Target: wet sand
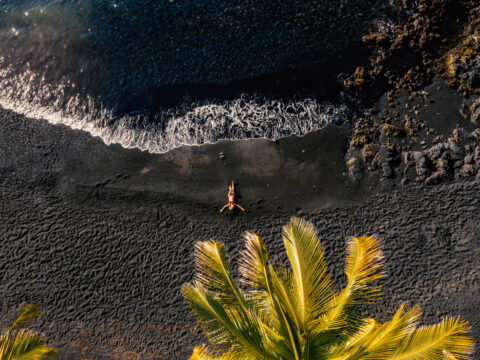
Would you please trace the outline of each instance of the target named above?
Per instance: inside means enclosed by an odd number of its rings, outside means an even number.
[[[394,182],[380,184],[372,174],[357,186],[348,179],[344,156],[346,145],[345,128],[332,125],[302,138],[292,137],[275,142],[261,139],[182,148],[163,155],[122,148],[118,145],[107,146],[88,134],[0,110],[0,237],[3,246],[0,255],[0,298],[2,302],[1,321],[5,322],[21,302],[40,302],[45,310],[37,327],[61,353],[60,359],[183,359],[189,356],[194,345],[204,341],[180,293],[180,286],[193,277],[193,246],[196,241],[214,238],[226,243],[233,258],[242,247],[242,232],[249,230],[262,234],[275,262],[284,259],[280,229],[292,214],[313,221],[325,247],[329,270],[340,285],[343,281],[345,241],[350,235],[375,235],[383,242],[387,277],[384,282],[384,297],[371,311],[380,320],[385,320],[403,301],[423,307],[425,324],[437,323],[444,315],[460,315],[471,322],[474,339],[480,339],[480,264],[479,223],[480,185],[471,181],[450,183],[429,187],[414,185],[402,187]],[[226,186],[232,180],[237,181],[241,192],[240,202],[248,212],[219,214],[218,210],[226,201]]]

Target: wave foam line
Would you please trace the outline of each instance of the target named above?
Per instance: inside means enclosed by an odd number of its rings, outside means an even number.
[[[292,135],[302,136],[314,130],[322,128],[333,120],[346,117],[346,106],[333,107],[309,98],[284,101],[241,96],[233,100],[219,103],[190,104],[181,109],[167,111],[157,116],[160,121],[146,124],[142,115],[115,117],[112,111],[103,107],[87,96],[83,98],[79,95],[71,96],[66,95],[76,85],[70,83],[54,86],[48,85],[42,77],[28,71],[15,77],[7,68],[0,72],[0,106],[31,118],[47,120],[50,124],[63,124],[75,129],[86,131],[92,135],[100,137],[107,145],[117,143],[126,148],[137,148],[154,153],[164,153],[175,148],[185,145],[191,146],[217,142],[221,140],[236,140],[256,138],[276,139]]]

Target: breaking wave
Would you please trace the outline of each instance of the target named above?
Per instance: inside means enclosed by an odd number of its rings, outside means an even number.
[[[243,95],[232,100],[213,102],[191,102],[160,112],[152,117],[145,114],[127,115],[120,116],[103,106],[96,103],[94,99],[80,95],[65,96],[74,84],[68,82],[54,87],[45,82],[42,77],[30,72],[15,77],[8,69],[0,69],[0,106],[32,118],[44,119],[53,124],[63,124],[75,129],[83,130],[101,138],[107,144],[118,143],[127,148],[137,148],[154,153],[163,153],[183,145],[200,145],[226,139],[237,140],[241,139],[262,138],[275,139],[291,135],[302,135],[321,128],[333,121],[342,121],[346,116],[346,107],[323,104],[314,98],[283,100],[269,99],[253,95]]]

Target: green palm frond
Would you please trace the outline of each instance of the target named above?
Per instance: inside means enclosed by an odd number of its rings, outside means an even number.
[[[346,341],[341,348],[334,351],[336,359],[348,360],[369,358],[376,359],[389,359],[396,350],[403,339],[415,330],[416,325],[420,316],[420,310],[415,307],[405,313],[405,305],[402,305],[399,310],[395,313],[391,320],[384,324],[380,324],[371,319],[364,321],[357,332]]]
[[[242,275],[240,280],[249,290],[247,291],[248,297],[257,307],[266,313],[271,313],[273,310],[272,288],[271,279],[268,267],[268,255],[263,241],[258,235],[246,232],[245,237],[245,249],[241,252],[241,256],[239,262],[239,273]]]
[[[16,332],[16,335],[4,336],[0,341],[0,360],[48,360],[55,359],[57,354],[56,350],[47,346],[45,341],[41,336],[29,331],[21,330]]]
[[[10,331],[19,329],[23,329],[29,327],[34,318],[38,316],[41,312],[41,308],[39,304],[22,304],[19,308],[16,315],[15,319],[7,331]]]
[[[380,286],[374,286],[373,282],[383,276],[380,271],[383,265],[382,260],[383,257],[377,239],[370,237],[352,237],[349,241],[347,247],[347,253],[345,273],[347,277],[347,285],[332,300],[330,306],[330,310],[323,321],[330,327],[344,326],[344,322],[346,321],[355,328],[361,321],[356,314],[356,310],[359,305],[370,304],[379,296],[380,290]]]
[[[211,343],[213,343],[218,350],[222,350],[228,348],[234,348],[241,352],[244,347],[246,348],[245,354],[253,353],[262,358],[263,354],[262,344],[258,344],[261,340],[261,331],[253,325],[248,317],[239,314],[233,310],[227,311],[218,299],[214,298],[207,293],[199,281],[185,285],[182,289],[183,294]]]
[[[365,343],[371,334],[382,325],[378,323],[373,319],[367,318],[359,325],[357,331],[348,337],[346,341],[338,343],[332,348],[331,352],[330,360],[345,360],[355,358],[356,355],[363,352],[366,348]]]
[[[357,331],[348,338],[339,348],[341,349],[341,353],[337,347],[334,352],[334,353],[340,352],[340,355],[342,354],[348,353],[351,349],[360,347],[365,349],[365,339],[381,327],[381,324],[377,322],[371,318],[366,318],[359,326]]]
[[[198,283],[196,288],[205,294],[204,300],[209,300],[215,304],[218,310],[222,307],[225,314],[236,317],[240,324],[244,323],[248,324],[247,329],[250,338],[254,339],[265,333],[270,333],[264,336],[269,335],[275,337],[276,335],[269,327],[262,323],[262,319],[254,314],[252,304],[247,302],[244,294],[231,276],[230,271],[230,263],[222,243],[212,241],[197,243],[195,249],[196,264],[198,271],[197,275]],[[264,355],[266,354],[266,349],[260,340],[257,345],[256,351]],[[215,293],[216,300],[208,294],[209,292]],[[234,328],[228,327],[231,332]],[[221,323],[226,318],[221,318]],[[249,344],[244,341],[244,345]],[[230,319],[232,322],[236,319]]]
[[[225,304],[233,306],[245,306],[245,300],[243,295],[235,281],[231,278],[230,271],[230,263],[223,244],[215,241],[198,242],[195,247],[195,255],[197,271],[197,279],[207,290],[215,293]]]
[[[281,324],[282,329],[280,331],[285,340],[284,345],[288,348],[291,353],[291,359],[295,359],[297,360],[301,358],[302,350],[303,346],[302,341],[302,335],[300,326],[295,309],[295,304],[292,296],[289,278],[285,273],[283,277],[280,271],[280,278],[270,264],[269,266],[269,270],[272,280],[272,286],[279,309],[278,314],[278,320]]]
[[[415,307],[404,313],[406,306],[404,303],[394,315],[391,320],[380,326],[375,332],[371,333],[366,343],[366,348],[365,353],[369,354],[370,357],[378,357],[389,358],[396,350],[403,339],[414,331],[418,323],[421,313],[419,307]]]
[[[230,351],[221,355],[216,355],[213,351],[209,350],[206,346],[196,346],[189,360],[236,360],[240,359],[245,360],[255,360],[255,358],[248,355],[246,356],[243,354],[236,353],[235,351]]]
[[[445,360],[457,360],[449,351],[443,350],[443,355],[444,353]]]
[[[291,295],[291,278],[285,269],[280,269],[280,277],[275,271],[272,266],[268,264],[268,256],[262,239],[255,234],[247,233],[245,236],[245,249],[242,253],[239,269],[242,276],[241,282],[250,288],[247,292],[248,297],[255,305],[260,315],[269,327],[269,336],[277,349],[281,349],[281,353],[287,358],[297,358],[301,352],[300,335],[301,331],[296,314],[294,300]]]
[[[292,270],[282,266],[274,268],[268,261],[268,254],[262,239],[255,234],[247,233],[245,237],[245,249],[241,254],[239,269],[242,284],[248,289],[242,290],[231,276],[229,260],[222,244],[213,241],[196,244],[197,280],[182,287],[182,291],[210,343],[209,347],[196,347],[190,360],[438,360],[461,360],[468,359],[473,343],[470,337],[468,324],[456,318],[449,318],[434,326],[417,328],[421,310],[415,307],[407,311],[403,304],[388,322],[381,324],[372,319],[360,317],[360,309],[366,304],[372,303],[379,295],[380,287],[374,283],[381,277],[382,257],[378,241],[370,237],[351,238],[348,242],[346,264],[347,285],[339,293],[333,293],[330,278],[326,271],[323,252],[312,225],[298,219],[292,219],[283,232],[285,246]]]
[[[23,329],[29,326],[34,318],[40,314],[42,308],[37,304],[22,304],[17,312],[16,317],[12,324],[4,333],[0,335],[0,360],[52,360],[57,358],[57,351],[47,346],[46,341],[39,335],[33,332]]]
[[[447,318],[438,324],[427,327],[421,327],[407,336],[402,342],[390,359],[395,360],[428,360],[444,359],[446,355],[452,356],[457,359],[468,359],[473,348],[473,342],[471,337],[464,335],[470,332],[470,327],[466,321],[462,321],[458,318]]]
[[[318,318],[326,312],[325,306],[330,300],[332,285],[329,274],[326,273],[326,265],[323,256],[324,251],[316,235],[312,225],[298,218],[292,218],[289,224],[283,228],[283,234],[284,244],[291,267],[293,271],[293,282],[296,300],[297,319],[299,320],[301,326],[304,327],[311,321]]]
[[[250,233],[245,233],[245,250],[241,252],[241,257],[239,263],[239,271],[242,277],[240,281],[249,288],[246,293],[247,298],[255,308],[269,329],[271,338],[277,342],[276,346],[280,346],[283,339],[288,337],[288,333],[284,333],[285,325],[285,316],[284,311],[277,296],[275,295],[272,277],[277,277],[273,269],[268,264],[268,255],[262,239],[258,236]]]

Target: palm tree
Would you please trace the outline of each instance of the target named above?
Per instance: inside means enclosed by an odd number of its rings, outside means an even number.
[[[57,354],[56,350],[47,346],[45,340],[39,335],[29,330],[25,330],[31,323],[34,318],[40,314],[41,310],[39,305],[35,304],[23,304],[19,309],[15,319],[11,325],[4,333],[0,335],[0,360],[49,360],[56,359]]]
[[[366,304],[370,304],[380,295],[380,287],[373,284],[382,274],[382,254],[377,240],[371,237],[353,237],[348,241],[345,273],[347,277],[347,284],[341,291],[335,291],[323,258],[323,250],[312,225],[299,219],[292,218],[289,224],[283,228],[283,239],[291,269],[269,265],[267,252],[261,237],[251,233],[245,235],[245,249],[241,254],[239,266],[240,280],[244,290],[234,280],[231,274],[229,260],[223,244],[213,241],[197,243],[195,252],[197,272],[195,281],[183,286],[182,292],[209,341],[210,346],[195,347],[191,360],[311,360],[324,359],[347,360],[362,359],[381,360],[385,359],[406,360],[468,359],[474,342],[468,335],[469,329],[468,323],[457,318],[446,318],[436,325],[417,328],[420,315],[420,309],[416,307],[406,311],[403,304],[388,322],[381,324],[370,318],[363,318],[358,310]]]

